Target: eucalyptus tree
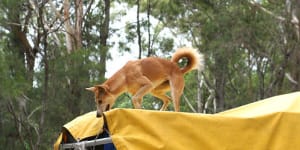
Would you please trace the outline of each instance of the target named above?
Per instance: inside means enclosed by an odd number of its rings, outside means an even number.
[[[198,99],[198,111],[203,112],[217,112],[244,104],[267,97],[292,91],[297,89],[298,81],[298,77],[295,65],[299,60],[297,52],[298,46],[297,36],[299,31],[298,28],[298,8],[299,2],[290,0],[277,2],[269,1],[254,1],[250,0],[246,1],[172,1],[165,0],[161,1],[151,1],[152,5],[152,15],[163,23],[164,27],[171,28],[174,33],[183,35],[188,39],[194,43],[192,44],[206,55],[206,69],[203,74],[203,80],[198,80],[201,89],[195,92],[202,95]]]
[[[1,147],[12,149],[45,149],[53,144],[53,137],[57,135],[61,127],[66,121],[84,112],[94,110],[92,98],[84,89],[97,81],[103,80],[105,71],[105,64],[107,59],[109,44],[107,41],[109,34],[110,0],[102,1],[70,1],[66,0],[60,1],[47,1],[17,0],[7,1],[5,0],[0,2],[0,11],[1,15],[0,26],[1,38],[0,36],[1,77],[1,87],[0,95],[2,109],[0,114],[1,118],[1,130],[4,136],[9,138],[1,139]]]

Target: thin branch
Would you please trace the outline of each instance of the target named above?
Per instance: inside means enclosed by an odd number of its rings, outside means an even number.
[[[196,109],[195,109],[189,101],[187,97],[186,98],[185,94],[183,94],[183,98],[190,108],[194,113],[197,113]]]
[[[64,19],[60,12],[56,10],[56,9],[55,5],[54,5],[52,0],[49,0],[49,3],[52,9],[52,10],[55,14],[57,18],[59,18],[63,23],[64,21]],[[63,5],[61,9],[62,11],[63,9]]]
[[[254,1],[247,1],[249,4],[257,8],[266,13],[270,15],[276,19],[280,21],[284,21],[287,19],[279,15],[277,15],[270,11],[265,8],[258,3]]]
[[[293,78],[290,73],[285,73],[285,76],[288,80],[289,81],[294,84],[297,85],[298,85],[298,82],[294,79]]]
[[[210,84],[207,78],[203,72],[201,72],[203,77],[203,81],[204,81],[203,83],[206,88],[207,88],[210,94],[208,98],[207,99],[206,103],[204,105],[203,113],[207,113],[207,111],[208,107],[212,100],[213,104],[214,110],[215,113],[216,111],[216,95],[215,91],[216,91],[212,86],[211,82]]]
[[[83,16],[84,17],[90,12],[92,5],[94,2],[94,0],[90,0],[89,2],[90,2],[88,5],[88,6]]]
[[[20,129],[21,128],[20,123],[21,125],[21,122],[19,118],[15,112],[15,109],[12,103],[12,101],[8,101],[10,102],[7,104],[8,113],[9,111],[10,113],[13,117],[13,119],[15,123],[15,127],[17,130],[18,136],[20,141],[24,147],[25,148],[26,148],[25,141]]]

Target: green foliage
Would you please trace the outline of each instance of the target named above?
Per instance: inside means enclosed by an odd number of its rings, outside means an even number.
[[[125,93],[123,94],[117,98],[117,99],[114,106],[112,107],[115,108],[133,108],[131,100],[131,96],[129,94]]]

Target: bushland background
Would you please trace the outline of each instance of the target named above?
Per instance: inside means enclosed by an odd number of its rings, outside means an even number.
[[[186,112],[205,113],[214,113],[263,99],[267,97],[299,90],[300,72],[300,51],[299,36],[300,0],[294,0],[126,0],[0,0],[0,7],[0,143],[1,149],[52,149],[52,145],[60,132],[61,126],[75,117],[95,109],[92,93],[86,92],[85,88],[102,82],[108,77],[106,73],[115,68],[109,67],[108,62],[116,62],[126,54],[137,59],[150,56],[169,57],[176,48],[182,46],[192,46],[205,54],[206,63],[204,72],[193,71],[185,76],[186,85],[181,103],[181,110]],[[150,96],[146,96],[143,105],[146,109],[158,109],[161,105],[160,101]],[[115,107],[132,107],[129,94],[123,94],[117,101]],[[118,53],[117,57],[112,57],[112,53]],[[130,17],[129,21],[123,20]],[[171,104],[168,110],[172,110]]]

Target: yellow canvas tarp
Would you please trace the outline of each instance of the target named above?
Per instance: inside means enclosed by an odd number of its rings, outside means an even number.
[[[70,134],[74,137],[74,139],[80,140],[93,136],[97,135],[99,133],[103,132],[103,118],[96,118],[96,111],[93,111],[80,116],[69,122],[63,126],[66,130],[68,130]],[[62,142],[63,138],[63,133],[61,133],[58,138],[54,145],[54,150],[58,150],[59,148],[59,144]]]
[[[219,113],[219,114],[227,116],[249,117],[256,117],[269,114],[282,112],[286,113],[290,112],[291,113],[300,113],[300,92],[297,92],[293,93],[276,96],[269,98],[245,105]]]
[[[118,150],[149,150],[160,149],[173,150],[175,149],[182,150],[188,149],[219,150],[291,150],[300,149],[300,92],[277,96],[221,113],[220,114],[210,115],[185,113],[165,112],[142,110],[116,109],[105,113],[109,129],[111,133],[112,141]]]
[[[266,99],[213,115],[177,112],[168,112],[132,109],[115,109],[105,113],[106,122],[110,132],[112,140],[117,150],[152,150],[156,149],[175,150],[184,150],[188,149],[207,150],[291,150],[300,149],[300,92],[295,92]],[[103,125],[103,118],[97,119],[95,111],[79,117],[65,125],[65,126],[75,138],[80,138],[89,136],[93,136],[99,132]],[[58,144],[62,141],[60,136],[56,143],[55,147],[58,148]]]

